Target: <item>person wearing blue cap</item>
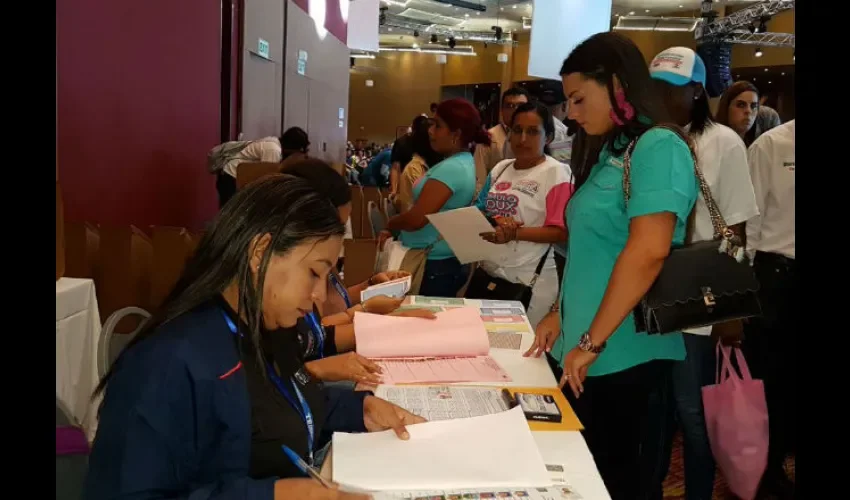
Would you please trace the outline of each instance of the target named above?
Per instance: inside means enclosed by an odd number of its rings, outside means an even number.
[[[686,129],[696,145],[698,165],[723,216],[730,228],[743,238],[745,221],[759,214],[747,161],[747,149],[738,134],[730,128],[715,122],[710,111],[706,89],[706,70],[704,62],[693,50],[683,47],[673,47],[658,54],[650,64],[650,74],[656,81],[672,119]],[[702,386],[714,383],[715,357],[713,333],[729,341],[739,340],[741,328],[739,324],[708,327],[685,331],[686,360],[673,362],[672,383],[659,389],[658,397],[667,404],[663,418],[650,418],[653,428],[646,444],[650,447],[661,446],[657,453],[651,452],[646,456],[656,456],[659,460],[647,460],[643,465],[653,470],[642,476],[651,482],[647,498],[660,500],[662,496],[662,483],[667,473],[675,428],[674,413],[682,427],[684,440],[686,498],[711,500],[714,482],[715,465],[706,430],[701,397]],[[695,205],[695,214],[691,242],[714,240],[714,231],[704,198],[700,193]]]

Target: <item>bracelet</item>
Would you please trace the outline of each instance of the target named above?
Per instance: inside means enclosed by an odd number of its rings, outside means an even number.
[[[554,312],[553,313],[561,311],[560,310],[560,300],[556,300],[550,307],[550,312]]]

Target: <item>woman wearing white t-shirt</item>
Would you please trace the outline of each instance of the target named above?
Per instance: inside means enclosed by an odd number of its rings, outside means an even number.
[[[517,108],[510,124],[510,146],[516,158],[499,162],[488,175],[477,201],[477,207],[496,223],[495,231],[481,234],[484,240],[494,243],[507,245],[508,249],[498,261],[481,261],[480,268],[489,275],[515,283],[530,284],[541,260],[546,256],[540,274],[533,287],[527,315],[533,328],[547,314],[556,300],[559,286],[552,245],[565,242],[567,235],[564,219],[565,207],[573,191],[572,176],[569,167],[546,154],[547,145],[553,140],[555,132],[553,118],[548,108],[538,103],[524,103]],[[466,298],[481,298],[472,296],[468,293]]]
[[[741,237],[745,237],[744,222],[759,214],[747,161],[747,151],[743,141],[735,131],[714,121],[709,107],[708,96],[704,88],[706,75],[705,64],[693,50],[683,47],[673,47],[658,54],[650,64],[650,74],[657,82],[670,114],[677,124],[685,128],[695,143],[698,164],[722,215],[731,230]],[[685,331],[686,360],[673,363],[672,383],[656,394],[666,403],[666,418],[650,418],[658,426],[651,429],[646,444],[648,456],[658,458],[645,460],[645,465],[653,470],[641,475],[650,481],[647,500],[662,499],[662,483],[667,473],[675,428],[673,418],[675,414],[683,431],[684,445],[686,498],[711,500],[715,473],[715,465],[708,439],[702,405],[701,387],[715,382],[715,342],[712,338],[712,331],[723,336],[740,329],[740,325],[726,324]],[[699,194],[695,207],[693,229],[689,231],[691,242],[715,240],[714,230],[703,196]]]

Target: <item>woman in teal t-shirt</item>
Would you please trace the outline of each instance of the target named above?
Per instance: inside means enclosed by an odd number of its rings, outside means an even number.
[[[697,182],[686,136],[663,128],[651,128],[655,123],[670,123],[639,49],[628,39],[611,31],[595,35],[576,47],[564,62],[561,71],[565,94],[569,100],[569,117],[579,123],[589,140],[573,153],[573,168],[577,190],[567,206],[568,252],[560,298],[549,315],[540,322],[531,355],[548,350],[563,370],[560,384],[585,427],[584,436],[613,500],[639,498],[640,488],[641,442],[652,391],[669,376],[671,361],[684,359],[682,334],[651,335],[636,332],[632,311],[657,277],[672,245],[683,243],[687,220],[697,197]],[[631,159],[631,197],[626,207],[623,189],[623,165],[625,149],[633,140],[637,140]]]
[[[471,148],[475,144],[490,144],[489,134],[483,129],[479,111],[465,99],[450,99],[438,105],[429,133],[432,149],[446,158],[432,167],[413,186],[414,205],[409,210],[390,219],[385,230],[379,237],[380,245],[395,231],[400,231],[402,244],[408,248],[421,249],[433,245],[428,255],[419,292],[420,295],[440,297],[455,297],[468,277],[468,266],[460,264],[445,240],[440,239],[437,231],[429,222],[426,215],[469,206],[472,202],[476,186],[475,168]]]

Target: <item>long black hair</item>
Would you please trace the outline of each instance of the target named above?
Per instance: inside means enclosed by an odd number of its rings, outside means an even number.
[[[444,159],[444,157],[432,149],[429,136],[430,120],[425,117],[419,116],[412,123],[410,139],[413,153],[418,154],[425,162],[428,168],[432,167]],[[402,165],[403,169],[406,165]]]
[[[128,345],[97,386],[95,396],[103,391],[115,370],[119,369],[123,354],[156,333],[159,327],[187,313],[216,297],[235,281],[239,291],[238,315],[246,320],[249,332],[241,332],[249,341],[258,359],[261,371],[266,370],[260,341],[263,287],[266,272],[271,255],[285,253],[308,240],[321,240],[345,234],[337,210],[326,197],[321,195],[305,180],[278,173],[250,184],[241,190],[222,208],[201,240],[195,252],[188,261],[180,278],[160,307]],[[262,259],[255,284],[250,271],[250,255],[255,238],[270,234],[269,248]]]
[[[668,112],[658,95],[644,58],[637,46],[627,38],[615,32],[605,32],[594,35],[577,46],[564,61],[560,71],[561,76],[578,73],[606,87],[614,113],[626,124],[616,126],[599,141],[589,137],[582,137],[573,147],[571,168],[575,176],[577,190],[586,181],[602,147],[607,147],[616,155],[622,155],[629,143],[657,124],[671,122]],[[627,121],[615,98],[614,81],[615,75],[619,81],[627,100],[635,109],[635,115]],[[687,136],[681,131],[680,136],[687,142]],[[578,134],[587,135],[582,129]]]
[[[323,160],[312,158],[307,158],[282,167],[279,173],[288,174],[306,180],[319,194],[328,198],[335,207],[340,207],[352,201],[351,188],[347,181],[333,167]]]
[[[555,130],[554,119],[549,107],[537,101],[521,103],[515,110],[511,118],[510,126],[511,128],[518,115],[525,113],[533,112],[537,114],[541,120],[547,141],[550,141],[554,139]],[[549,155],[551,151],[547,143],[544,147],[544,154]]]

